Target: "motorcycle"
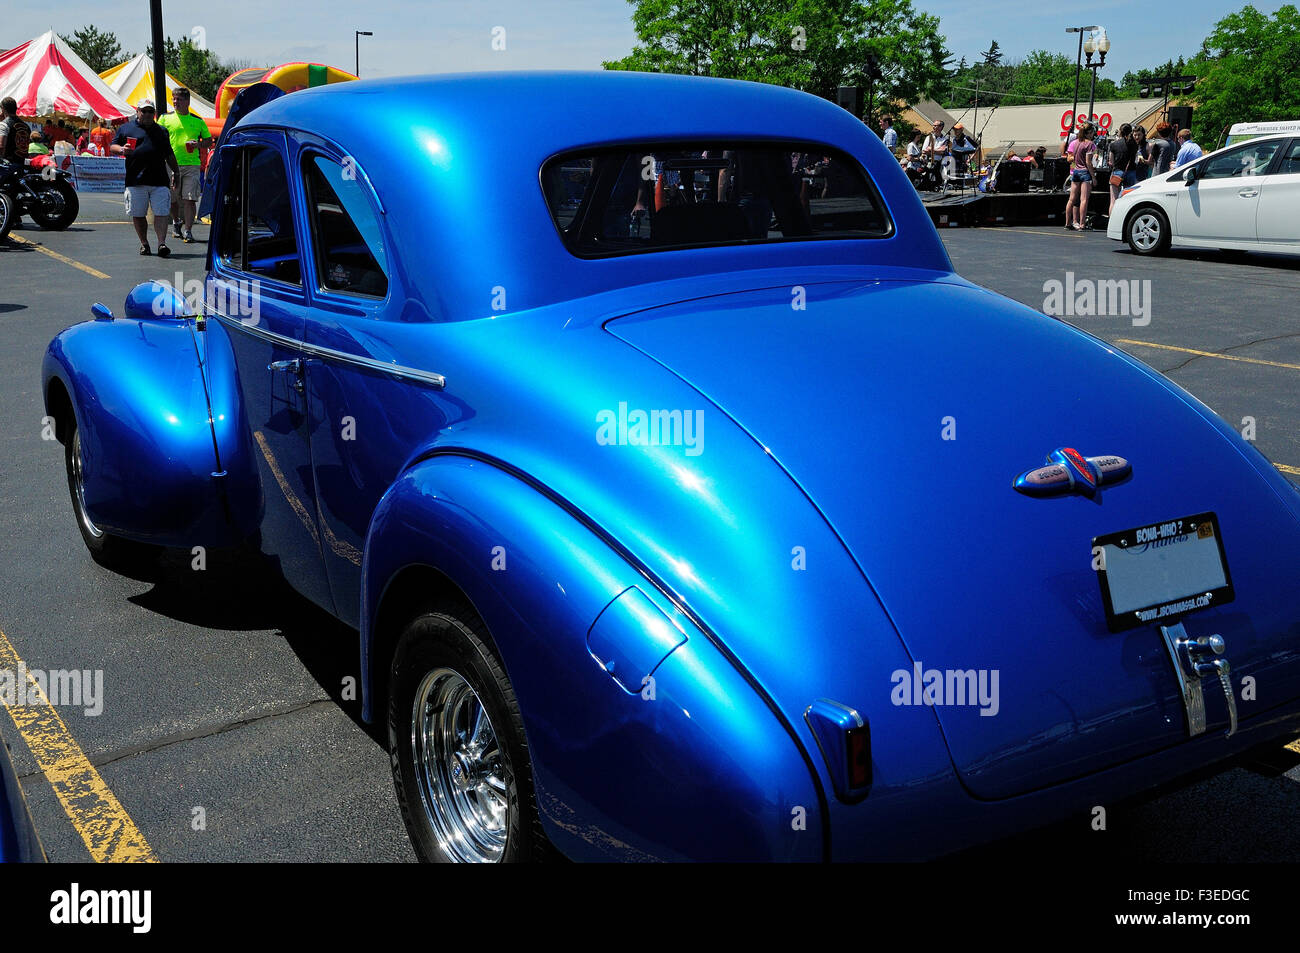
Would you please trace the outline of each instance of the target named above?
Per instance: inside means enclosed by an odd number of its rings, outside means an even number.
[[[20,163],[0,161],[0,194],[9,199],[7,203],[0,199],[0,238],[26,214],[43,230],[60,230],[67,228],[76,218],[79,212],[79,199],[66,174],[51,165],[38,169],[32,168],[28,159]]]

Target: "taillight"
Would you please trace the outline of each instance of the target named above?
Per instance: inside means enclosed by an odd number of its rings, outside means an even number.
[[[805,717],[824,759],[837,796],[840,800],[851,803],[862,799],[869,793],[872,777],[870,731],[869,725],[858,712],[846,705],[825,698],[816,700],[805,712]]]

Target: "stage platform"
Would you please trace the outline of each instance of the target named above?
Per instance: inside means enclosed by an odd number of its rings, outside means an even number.
[[[1013,193],[983,193],[968,189],[963,193],[919,192],[920,196],[935,225],[940,228],[971,226],[1064,224],[1064,210],[1068,195],[1065,191],[1040,191]],[[1097,227],[1104,227],[1109,204],[1109,191],[1105,187],[1099,192],[1095,188],[1090,196],[1089,207]]]

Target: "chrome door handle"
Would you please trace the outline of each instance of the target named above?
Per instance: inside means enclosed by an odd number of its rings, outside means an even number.
[[[268,365],[268,370],[274,372],[287,372],[293,376],[293,387],[298,393],[302,393],[305,388],[303,377],[303,362],[300,358],[273,362]]]
[[[1247,188],[1239,191],[1239,196],[1249,198],[1257,196],[1260,193],[1255,189]]]

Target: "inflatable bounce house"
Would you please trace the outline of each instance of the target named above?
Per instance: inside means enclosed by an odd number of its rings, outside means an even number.
[[[257,67],[240,70],[227,78],[218,89],[215,102],[216,118],[207,122],[214,136],[219,136],[229,115],[231,106],[235,99],[244,89],[259,83],[268,83],[288,93],[303,89],[359,79],[356,75],[338,68],[319,64],[298,62],[269,67]]]

